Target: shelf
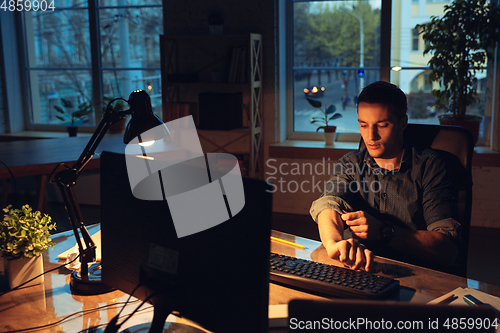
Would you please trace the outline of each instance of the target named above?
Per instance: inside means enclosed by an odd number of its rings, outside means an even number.
[[[262,117],[263,99],[261,95],[262,63],[262,38],[260,34],[248,34],[244,35],[212,35],[160,36],[161,52],[163,120],[168,121],[192,114],[197,126],[200,139],[204,152],[225,152],[235,154],[249,154],[248,175],[255,177],[261,176],[263,171],[262,158]],[[246,126],[248,130],[220,130],[218,124],[228,124],[228,128]],[[241,119],[239,114],[233,112],[241,112]]]

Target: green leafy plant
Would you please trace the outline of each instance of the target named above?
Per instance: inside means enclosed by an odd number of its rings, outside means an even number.
[[[56,226],[49,215],[43,214],[39,211],[33,211],[29,205],[25,205],[20,209],[12,209],[12,204],[3,209],[4,213],[4,217],[0,224],[0,250],[6,259],[11,259],[27,257],[28,258],[41,255],[44,250],[56,244],[50,238],[50,230],[55,230]]]
[[[121,100],[117,100],[119,101],[115,101],[111,106],[113,111],[116,112],[123,111],[125,108],[125,102]],[[108,105],[112,100],[113,102],[113,98],[111,98],[104,96],[103,99],[102,108],[103,112],[105,112]]]
[[[310,121],[311,124],[318,125],[317,132],[321,129],[325,129],[325,128],[330,126],[329,121],[337,119],[343,116],[339,113],[335,113],[336,108],[333,104],[328,106],[325,110],[322,107],[322,102],[316,99],[310,98],[306,98],[310,105],[319,109],[323,113],[323,117],[312,117]]]
[[[467,106],[478,101],[475,85],[477,79],[475,74],[483,70],[487,60],[500,38],[500,31],[497,26],[500,19],[500,12],[499,7],[494,5],[492,1],[480,0],[454,0],[450,5],[446,5],[442,17],[432,16],[429,23],[417,25],[426,43],[424,54],[432,54],[428,63],[431,69],[429,77],[429,82],[440,81],[440,88],[432,90],[432,94],[436,97],[436,108],[451,111],[454,119],[464,120]]]
[[[92,112],[91,104],[87,102],[81,103],[83,104],[78,105],[78,109],[72,113],[70,113],[66,110],[73,108],[73,103],[69,100],[61,98],[61,100],[63,107],[57,106],[53,106],[59,114],[55,116],[60,120],[65,121],[69,119],[71,120],[71,126],[74,126],[76,120],[83,120],[86,116]]]
[[[126,102],[121,99],[110,98],[105,96],[104,95],[102,105],[102,110],[104,113],[108,112],[112,112],[113,114],[117,114],[125,110],[126,106]],[[126,115],[121,117],[110,125],[109,130],[109,134],[123,133],[125,129],[126,122],[129,115]]]

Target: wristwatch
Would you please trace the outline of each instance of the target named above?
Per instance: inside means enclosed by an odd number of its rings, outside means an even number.
[[[380,239],[382,243],[386,244],[390,242],[394,236],[394,231],[395,233],[393,226],[390,224],[386,224],[381,228],[380,233]]]

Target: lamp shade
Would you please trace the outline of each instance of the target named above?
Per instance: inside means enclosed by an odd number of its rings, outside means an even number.
[[[157,140],[161,138],[147,137],[147,131],[157,126],[162,125],[165,127],[165,137],[169,135],[168,130],[160,118],[153,113],[150,96],[143,90],[135,90],[130,94],[128,102],[132,116],[125,130],[123,142],[127,144],[133,139],[141,135],[140,142]]]

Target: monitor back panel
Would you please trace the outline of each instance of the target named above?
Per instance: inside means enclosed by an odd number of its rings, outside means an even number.
[[[130,294],[138,284],[143,285],[132,294],[142,300],[155,293],[153,304],[166,303],[171,309],[211,330],[218,332],[244,332],[260,332],[268,330],[268,285],[272,196],[269,185],[262,180],[243,178],[245,205],[243,209],[229,220],[207,230],[185,237],[177,238],[167,202],[139,200],[133,196],[129,185],[124,154],[104,152],[101,158],[101,204],[102,276],[104,283]]]

